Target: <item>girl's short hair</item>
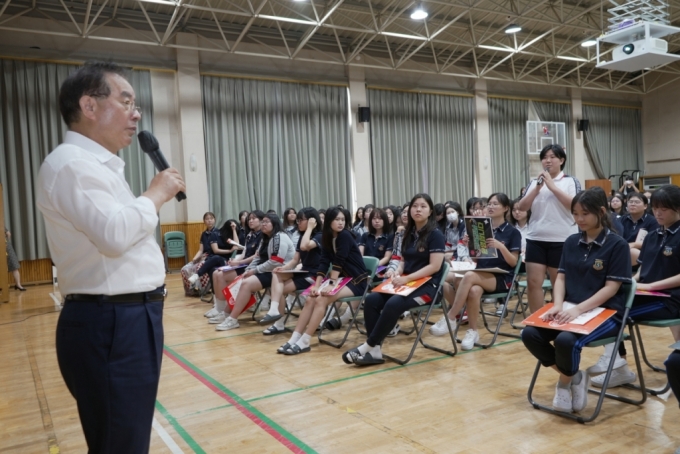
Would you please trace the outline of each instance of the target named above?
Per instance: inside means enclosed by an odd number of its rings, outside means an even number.
[[[518,221],[514,216],[513,213],[515,205],[519,203],[521,199],[521,197],[512,201],[510,205],[509,218],[509,222],[514,226],[516,226]],[[527,210],[527,225],[529,221],[531,216],[531,210]]]
[[[675,185],[665,185],[652,192],[651,201],[652,208],[666,208],[680,213],[680,188]]]
[[[612,225],[610,216],[607,209],[608,203],[606,195],[603,189],[599,187],[592,187],[590,189],[577,193],[572,200],[571,207],[572,215],[576,204],[580,204],[581,208],[589,213],[597,215],[599,219],[599,225],[610,230],[614,230]]]
[[[368,222],[368,229],[370,233],[374,235],[378,232],[376,230],[372,224],[373,218],[378,217],[383,220],[383,234],[388,229],[389,221],[387,214],[383,209],[379,208],[375,208],[369,216]]]
[[[555,156],[560,159],[565,159],[560,166],[560,170],[563,170],[566,163],[567,158],[566,153],[564,149],[561,145],[555,144],[547,145],[541,150],[539,157],[543,160],[548,151],[552,151]]]

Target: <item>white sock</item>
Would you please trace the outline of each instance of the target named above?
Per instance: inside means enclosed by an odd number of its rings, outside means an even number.
[[[276,321],[273,325],[276,328],[281,330],[285,328],[284,322],[284,318],[280,318],[280,319]]]
[[[367,353],[370,353],[372,357],[378,359],[382,358],[381,348],[380,345],[376,345],[376,346],[371,348],[371,350]]]
[[[613,353],[615,344],[614,343],[610,343],[610,344],[605,345],[605,355],[611,357]]]
[[[300,339],[302,335],[299,333],[295,331],[294,331],[289,341],[287,342],[291,345],[295,344]]]
[[[344,325],[345,324],[349,322],[351,318],[351,311],[348,307],[340,319]]]
[[[362,356],[364,355],[372,349],[373,348],[366,343],[364,343],[358,347],[359,352]]]
[[[279,315],[279,303],[275,301],[272,301],[268,312],[267,315],[274,316]]]
[[[304,333],[296,343],[300,348],[305,348],[309,347],[310,343],[311,335]]]
[[[219,312],[225,312],[225,311],[227,304],[226,300],[218,299],[220,298],[215,298],[215,305],[214,303],[215,309]]]

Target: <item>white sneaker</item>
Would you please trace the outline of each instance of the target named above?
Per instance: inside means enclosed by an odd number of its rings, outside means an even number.
[[[446,322],[445,315],[443,315],[440,320],[430,327],[429,331],[431,335],[438,336],[442,336],[448,333],[448,330]],[[456,329],[456,323],[453,319],[449,321],[452,331]]]
[[[198,274],[192,274],[188,279],[189,283],[193,286],[195,285],[199,278]]]
[[[475,343],[479,341],[479,335],[477,330],[468,329],[461,343],[461,350],[470,350],[474,347]]]
[[[636,374],[628,369],[627,363],[622,366],[614,369],[613,368],[607,388],[611,388],[621,386],[625,384],[633,384],[636,380]],[[606,374],[604,373],[592,378],[593,387],[602,388]]]
[[[226,318],[224,321],[216,326],[216,330],[219,331],[225,331],[238,328],[240,327],[238,320],[237,320],[230,318]]]
[[[411,312],[408,310],[403,313],[402,313],[400,317],[401,319],[410,318],[410,316]]]
[[[486,304],[495,303],[496,301],[496,299],[494,298],[485,298],[482,302]]]
[[[505,305],[504,304],[500,304],[502,305],[499,305],[496,311],[496,316],[500,317],[504,315],[505,315],[506,318],[508,314],[506,313],[504,314]]]
[[[387,336],[388,337],[394,337],[399,333],[400,329],[400,328],[399,324],[396,324],[395,326],[390,332]]]
[[[559,385],[556,385],[555,396],[554,396],[552,405],[554,410],[557,411],[571,413],[572,411],[572,403],[571,388],[560,388]]]
[[[214,317],[219,314],[219,310],[218,312],[217,309],[213,307],[213,308],[208,311],[204,314],[204,317],[210,318]]]
[[[594,376],[596,375],[605,373],[607,371],[611,358],[612,357],[605,352],[605,354],[601,355],[596,364],[588,368],[587,371],[588,375]],[[614,366],[614,370],[615,370],[624,366],[627,365],[627,361],[621,357],[617,351]]]
[[[226,315],[224,312],[220,312],[215,315],[215,316],[208,319],[208,323],[211,324],[220,324],[225,321],[226,317]]]
[[[578,371],[581,375],[581,379],[580,384],[576,385],[572,383],[571,387],[572,403],[572,410],[575,412],[580,412],[587,406],[588,390],[590,382],[590,376],[584,371]]]

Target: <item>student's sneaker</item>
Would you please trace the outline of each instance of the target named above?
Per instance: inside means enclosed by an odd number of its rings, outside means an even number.
[[[581,374],[581,380],[578,385],[572,383],[571,387],[572,403],[571,405],[574,412],[580,412],[586,407],[587,403],[589,382],[590,382],[590,376],[584,371],[580,371],[577,373]]]
[[[395,337],[399,332],[400,328],[399,324],[396,324],[395,326],[390,332],[387,336],[388,337]]]
[[[507,317],[508,313],[504,311],[506,305],[502,304],[500,305],[499,305],[496,311],[496,316],[500,317],[503,316]]]
[[[482,301],[484,304],[488,304],[495,303],[497,300],[495,298],[486,298]]]
[[[431,335],[438,336],[442,336],[448,333],[448,329],[447,327],[445,315],[440,318],[440,320],[430,327],[429,331]],[[449,321],[452,331],[456,329],[456,322],[452,320]]]
[[[240,326],[238,320],[233,319],[231,318],[227,318],[221,323],[216,326],[216,330],[219,331],[225,331],[233,329],[241,327]]]
[[[475,343],[479,341],[479,335],[477,330],[468,329],[461,343],[461,350],[470,350],[474,347]]]
[[[636,374],[629,369],[625,362],[623,366],[613,369],[607,388],[611,388],[634,383],[636,380]],[[591,379],[593,387],[602,388],[606,374],[603,373]]]
[[[226,316],[225,312],[219,312],[218,314],[213,317],[209,318],[208,321],[209,324],[220,324],[225,321],[226,317]]]
[[[192,274],[188,279],[189,283],[193,286],[195,286],[196,282],[200,279],[199,278],[198,274]]]
[[[204,314],[204,317],[211,318],[219,314],[219,313],[216,308],[213,307],[213,308],[208,311]]]
[[[408,311],[403,312],[400,316],[401,319],[410,318],[410,314],[411,314],[410,310],[406,310]]]
[[[601,355],[596,364],[592,366],[587,369],[587,373],[592,376],[605,373],[607,371],[611,358],[611,356],[606,353]],[[617,351],[614,366],[614,370],[615,370],[624,366],[627,365],[627,361],[621,357]]]
[[[572,403],[571,388],[562,388],[556,385],[555,396],[554,396],[552,405],[554,410],[557,411],[571,413],[572,411]]]

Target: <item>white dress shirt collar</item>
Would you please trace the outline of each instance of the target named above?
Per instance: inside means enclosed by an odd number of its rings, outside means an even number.
[[[125,162],[118,156],[107,149],[97,142],[77,132],[69,130],[66,133],[64,140],[64,144],[72,144],[89,152],[101,162],[117,172],[125,166]]]

